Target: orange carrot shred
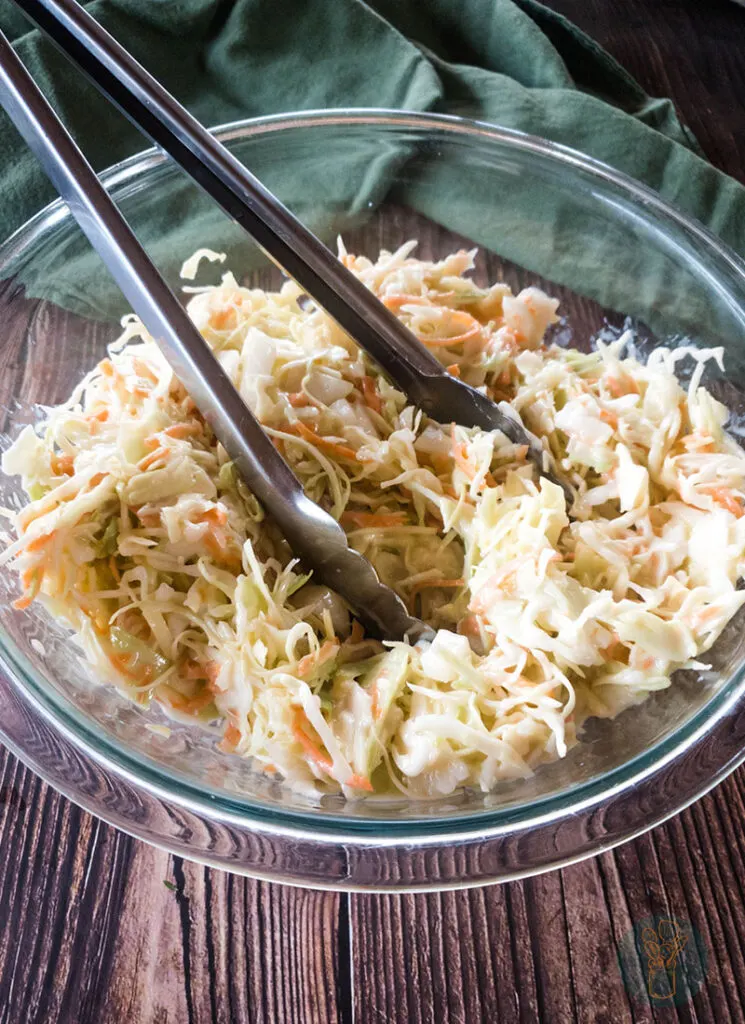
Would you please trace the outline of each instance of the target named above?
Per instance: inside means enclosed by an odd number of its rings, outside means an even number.
[[[306,723],[312,728],[306,714],[302,709],[296,708],[292,728],[293,735],[314,763],[321,769],[330,773],[333,763],[330,757],[306,733],[304,727]]]
[[[53,532],[36,537],[27,544],[25,550],[28,553],[32,553],[40,550],[54,537],[54,530]]]
[[[223,752],[231,752],[235,750],[241,738],[240,730],[230,721],[226,726],[222,741],[218,745]]]
[[[716,503],[738,518],[742,517],[745,513],[745,509],[742,504],[736,499],[734,494],[730,488],[719,486],[703,487],[701,489],[704,493],[708,493]]]
[[[293,408],[304,408],[309,406],[312,404],[308,396],[303,392],[297,392],[293,393],[289,393],[287,396],[289,403]]]
[[[144,471],[160,460],[167,461],[170,457],[170,449],[161,446],[149,455],[145,457],[137,463],[137,468]]]
[[[286,432],[294,434],[311,443],[317,446],[326,448],[331,452],[341,457],[356,461],[357,459],[357,453],[351,448],[329,439],[321,436],[300,421],[293,423],[285,428]]]
[[[459,311],[452,316],[452,321],[459,321],[465,328],[462,333],[445,338],[433,338],[426,335],[418,335],[420,341],[429,346],[434,347],[446,347],[462,343],[478,335],[482,330],[482,324],[469,314],[463,311]]]
[[[134,358],[132,364],[134,369],[138,376],[149,380],[153,383],[157,383],[158,380],[157,376],[150,366],[143,360],[139,358]]]
[[[365,375],[362,379],[362,389],[364,398],[366,405],[376,413],[380,414],[382,409],[382,401],[375,381],[370,375]]]
[[[202,433],[202,429],[201,424],[193,422],[183,422],[181,423],[173,424],[165,429],[163,432],[166,436],[177,439],[183,439],[190,436],[194,436]]]
[[[350,787],[364,790],[368,792],[373,792],[374,788],[369,779],[358,774],[354,774],[347,780],[346,785]]]

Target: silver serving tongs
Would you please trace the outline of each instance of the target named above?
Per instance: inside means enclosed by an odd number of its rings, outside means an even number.
[[[373,293],[212,135],[75,0],[13,0],[91,80],[96,87],[197,182],[231,218],[241,225],[266,253],[316,301],[391,377],[412,402],[437,421],[501,431],[516,444],[524,445],[540,473],[562,486],[571,502],[570,491],[550,473],[549,454],[528,434],[515,411],[504,411],[482,393],[446,372],[442,365]]]
[[[171,366],[226,449],[249,488],[277,522],[295,554],[313,568],[315,576],[346,599],[362,622],[376,635],[415,642],[433,636],[431,628],[410,614],[397,594],[379,581],[369,561],[348,546],[344,531],[333,518],[305,495],[301,485],[245,403],[180,303],[148,257],[73,140],[34,83],[5,37],[0,34],[0,102],[37,157],[126,297],[164,353]]]
[[[249,486],[279,525],[295,554],[312,566],[317,578],[343,596],[365,624],[383,637],[416,640],[431,636],[431,629],[408,613],[399,597],[379,581],[369,562],[348,547],[344,532],[333,519],[305,496],[299,482],[271,443],[173,294],[131,232],[96,176],[6,40],[0,40],[0,102],[23,135],[136,312],[159,345]],[[15,0],[18,4],[135,124],[161,147],[382,367],[415,404],[436,420],[501,431],[514,443],[525,444],[540,472],[557,482],[549,470],[548,457],[513,412],[506,414],[483,394],[450,375],[407,328],[223,146],[123,49],[75,0]]]

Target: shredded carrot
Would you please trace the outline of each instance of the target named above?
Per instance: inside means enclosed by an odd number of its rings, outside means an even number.
[[[225,553],[224,536],[214,529],[204,535],[204,540],[206,545],[210,552],[216,559],[221,559]]]
[[[186,696],[165,682],[158,689],[155,697],[175,710],[187,714],[194,715],[205,708],[212,702],[213,694],[208,688],[201,689],[199,693],[192,696]]]
[[[321,436],[300,421],[296,421],[285,428],[286,432],[295,434],[307,441],[320,447],[326,448],[330,452],[344,458],[357,461],[357,453],[351,448],[327,438]]]
[[[158,379],[157,375],[145,361],[139,358],[134,358],[132,362],[133,368],[138,376],[149,380],[153,383],[157,383]]]
[[[380,414],[382,410],[382,401],[375,380],[370,375],[365,375],[362,379],[362,391],[366,405],[375,412]]]
[[[212,523],[219,525],[226,525],[228,520],[227,510],[221,505],[217,505],[202,514],[201,521]]]
[[[110,359],[106,358],[100,362],[98,368],[103,375],[109,377],[114,377],[116,373],[115,369]]]
[[[354,619],[352,625],[351,633],[349,639],[351,644],[355,644],[361,642],[364,638],[364,629],[360,622],[356,619]]]
[[[98,423],[106,422],[109,417],[109,412],[108,408],[105,407],[92,411],[86,414],[85,418],[94,426]]]
[[[232,306],[213,312],[210,317],[210,326],[217,330],[225,330],[236,326],[236,314],[235,310]]]
[[[217,681],[220,671],[220,665],[214,661],[209,661],[205,667],[205,673],[208,681],[208,685],[214,694],[221,692],[220,688],[217,685]]]
[[[621,397],[631,393],[639,393],[637,382],[627,378],[621,380],[612,376],[606,377],[606,382],[608,389],[614,397]]]
[[[137,468],[143,471],[147,469],[160,460],[167,461],[170,457],[170,449],[161,446],[149,455],[145,457],[137,463]]]
[[[160,525],[161,519],[159,511],[153,510],[149,512],[143,512],[144,505],[137,508],[131,508],[131,510],[137,517],[144,527],[154,527]]]
[[[490,577],[473,598],[469,605],[469,610],[478,614],[484,614],[488,609],[490,605],[485,603],[488,599],[489,603],[496,598],[498,590],[512,589],[506,585],[521,566],[508,563]],[[527,555],[519,558],[520,564],[528,561],[531,556]]]
[[[397,312],[402,306],[411,304],[412,305],[430,307],[436,308],[437,306],[453,300],[456,296],[456,292],[452,290],[447,292],[432,292],[425,296],[408,293],[398,293],[385,296],[381,300],[386,307],[393,312]]]
[[[476,636],[480,634],[480,625],[478,619],[475,614],[470,614],[462,619],[458,625],[457,632],[462,635],[469,636]]]
[[[705,624],[721,614],[721,609],[716,606],[708,606],[708,607],[695,614],[695,625],[700,626]]]
[[[377,681],[371,689],[370,695],[371,705],[371,712],[374,720],[377,721],[381,717],[382,711],[379,704],[379,686]]]
[[[222,741],[218,745],[222,751],[228,753],[235,750],[241,738],[240,730],[230,721],[226,726]]]
[[[21,577],[21,583],[25,590],[31,587],[38,572],[43,579],[44,571],[34,566],[23,573]]]
[[[463,471],[469,479],[473,480],[476,474],[475,470],[468,461],[465,443],[457,441],[457,426],[454,421],[451,425],[451,447],[452,455],[457,467]]]
[[[241,557],[232,544],[230,538],[226,536],[222,529],[212,521],[209,529],[204,536],[204,542],[213,558],[227,567],[241,567]]]
[[[405,512],[379,512],[375,513],[369,512],[346,511],[342,514],[340,522],[345,525],[349,524],[361,528],[380,528],[400,526],[406,522],[407,516]]]
[[[429,336],[420,334],[418,336],[419,340],[425,344],[432,347],[447,347],[453,345],[462,343],[478,335],[482,330],[482,324],[469,314],[463,311],[457,311],[452,316],[452,320],[461,325],[465,329],[459,334],[443,338],[433,338]]]
[[[686,450],[702,453],[710,453],[716,451],[713,439],[707,434],[703,434],[696,432],[682,437],[682,442]]]
[[[61,454],[54,453],[51,457],[51,467],[53,472],[57,475],[72,475],[74,471],[74,460],[72,455],[68,454]]]
[[[382,299],[383,304],[391,311],[398,311],[402,306],[411,304],[422,306],[427,306],[432,304],[424,297],[420,295],[402,293],[385,296]]]
[[[308,396],[303,392],[297,392],[293,393],[289,393],[287,396],[289,403],[293,408],[302,408],[310,406],[312,404]]]
[[[130,655],[125,656],[112,653],[108,655],[110,662],[124,675],[140,683],[149,682],[152,676],[152,670],[151,666],[144,666],[142,671],[135,671],[129,662]]]
[[[333,766],[331,758],[324,752],[319,744],[314,743],[305,731],[306,723],[311,729],[312,727],[303,709],[296,708],[292,728],[293,735],[314,763],[323,770],[330,773]]]
[[[202,433],[202,428],[201,424],[193,422],[182,422],[167,427],[163,432],[164,435],[176,439],[183,439],[187,437],[194,436]]]
[[[716,503],[734,515],[738,518],[742,517],[745,513],[745,509],[740,501],[737,500],[732,489],[721,486],[709,486],[700,488],[703,493],[709,494]]]
[[[364,790],[368,792],[373,792],[374,788],[369,779],[358,774],[354,774],[347,780],[346,785],[350,787]]]
[[[13,607],[17,610],[23,610],[29,607],[38,594],[40,589],[43,577],[43,573],[39,571],[31,572],[30,578],[24,574],[23,584],[26,589],[22,596],[17,599],[13,602]]]
[[[617,655],[621,655],[626,648],[623,645],[618,634],[614,631],[612,634],[612,638],[610,643],[605,648],[600,650],[600,654],[607,660],[615,660]]]
[[[334,656],[338,647],[338,641],[334,640],[326,640],[317,651],[302,657],[298,663],[297,670],[297,674],[302,678],[309,674],[315,667],[319,667]]]
[[[453,363],[446,367],[446,372],[453,376],[457,378],[461,378],[461,370],[459,364]]]
[[[615,413],[604,409],[600,411],[599,416],[600,420],[605,423],[614,428],[614,429],[618,427],[618,417]]]
[[[467,458],[465,443],[457,441],[456,432],[456,423],[451,423],[451,447],[452,455],[457,467],[461,469],[470,480],[474,480],[476,476],[476,471]],[[484,476],[484,482],[489,486],[496,486],[496,480],[489,470]]]
[[[39,551],[54,537],[55,531],[50,532],[50,533],[42,535],[33,539],[26,545],[25,550],[28,553]]]

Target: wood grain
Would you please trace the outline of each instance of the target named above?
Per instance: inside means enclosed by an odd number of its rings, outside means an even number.
[[[1,1024],[89,1024],[195,1024],[252,1020],[264,1024],[278,1021],[341,1024],[345,1004],[341,937],[347,908],[339,896],[255,882],[169,857],[167,853],[136,841],[83,812],[44,785],[6,752],[0,752],[0,999]]]
[[[0,1024],[199,1024],[255,1021],[270,1024],[382,1024],[471,1024],[475,1022],[714,1022],[745,1022],[745,772],[740,771],[691,808],[649,834],[590,861],[525,881],[465,893],[351,897],[295,890],[254,882],[175,859],[102,824],[57,795],[4,751],[0,754]],[[745,13],[728,0],[549,0],[549,5],[568,15],[618,58],[652,95],[671,95],[712,162],[745,181]],[[618,949],[634,924],[656,914],[690,920],[710,952],[705,985],[676,1009],[632,996],[618,966]],[[14,347],[4,346],[0,376],[5,386],[23,368],[23,336]],[[64,366],[52,362],[49,372],[64,377]],[[643,988],[643,964],[639,961],[636,972]]]

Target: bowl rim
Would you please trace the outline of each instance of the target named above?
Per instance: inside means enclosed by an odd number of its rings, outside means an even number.
[[[404,825],[381,818],[352,818],[330,813],[315,818],[312,810],[279,809],[252,798],[244,799],[173,777],[153,764],[152,769],[122,743],[97,734],[72,714],[65,714],[64,699],[47,691],[21,651],[3,633],[0,663],[8,678],[2,682],[25,707],[39,716],[60,742],[93,760],[99,772],[139,790],[163,806],[174,806],[204,822],[219,822],[228,829],[259,832],[273,842],[296,841],[395,852],[493,841],[497,843],[533,829],[548,835],[569,817],[589,822],[601,804],[607,808],[664,777],[674,784],[677,767],[684,761],[690,776],[690,754],[716,737],[716,743],[705,764],[667,804],[665,811],[638,810],[632,823],[612,834],[603,828],[581,848],[555,848],[547,860],[509,877],[546,870],[607,848],[664,820],[704,793],[745,758],[739,730],[745,731],[745,711],[737,712],[745,683],[745,665],[738,668],[716,694],[674,731],[637,756],[600,775],[528,803],[516,804],[444,818],[417,818]],[[299,111],[229,122],[210,129],[224,141],[302,128],[359,124],[437,130],[454,135],[486,138],[545,156],[577,168],[621,190],[685,230],[725,263],[745,292],[745,263],[708,229],[661,198],[655,191],[605,164],[568,147],[514,130],[454,116],[372,108]],[[0,736],[23,761],[75,801],[122,828],[122,817],[89,805],[83,792],[70,792],[63,779],[43,763],[22,731],[0,723]],[[65,203],[56,199],[24,224],[0,246],[0,267],[33,243],[37,236],[70,217]],[[131,156],[99,174],[107,189],[122,185],[169,160],[160,151],[151,148]],[[509,876],[502,870],[459,880],[458,884],[472,884]],[[257,875],[244,865],[211,859],[204,853],[203,861]],[[158,843],[158,837],[129,828],[141,837]],[[355,879],[347,875],[343,888],[355,888]],[[428,886],[426,878],[417,878],[416,888]],[[188,857],[200,857],[199,851],[189,851]],[[302,885],[303,878],[288,879]],[[383,888],[402,888],[388,883]]]

